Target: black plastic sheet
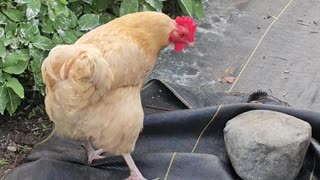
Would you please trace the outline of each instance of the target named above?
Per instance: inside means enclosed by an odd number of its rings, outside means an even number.
[[[226,153],[223,135],[223,130],[228,120],[244,112],[260,109],[276,111],[294,116],[310,123],[312,127],[312,141],[307,152],[302,168],[296,180],[319,179],[320,177],[320,132],[320,112],[302,110],[281,105],[273,105],[283,103],[260,92],[252,95],[241,93],[233,97],[228,94],[224,96],[222,92],[219,96],[221,105],[202,108],[188,109],[172,91],[158,81],[154,83],[147,85],[142,94],[143,104],[146,114],[143,131],[138,140],[133,156],[138,167],[147,179],[158,178],[169,180],[221,179],[228,180],[240,179],[233,169]],[[34,180],[55,179],[59,180],[80,179],[104,179],[117,180],[126,178],[130,173],[124,159],[120,156],[107,155],[107,158],[94,161],[92,165],[87,165],[85,150],[81,146],[81,142],[61,138],[53,135],[37,146],[27,158],[27,162],[14,169],[3,178],[7,180],[30,179]],[[259,104],[247,103],[247,101],[262,102],[266,104]],[[184,93],[180,93],[178,97],[183,97]],[[232,97],[234,103],[229,103]]]

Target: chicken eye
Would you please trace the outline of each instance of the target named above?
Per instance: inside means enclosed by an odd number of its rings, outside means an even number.
[[[185,36],[184,32],[183,34],[182,32],[180,35],[180,38],[184,38]]]

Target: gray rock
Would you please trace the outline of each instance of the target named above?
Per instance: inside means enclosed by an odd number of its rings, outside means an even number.
[[[12,152],[16,152],[17,150],[18,149],[14,146],[8,146],[7,149],[8,150]]]
[[[277,112],[264,110],[254,110],[239,115],[231,120],[229,120],[224,130],[224,138],[228,155],[235,170],[240,177],[246,180],[288,180],[295,179],[299,172],[301,167],[307,150],[311,140],[311,126],[306,122],[285,114]]]

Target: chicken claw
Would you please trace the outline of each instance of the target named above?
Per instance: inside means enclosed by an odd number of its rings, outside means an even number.
[[[84,148],[87,154],[88,162],[86,163],[91,164],[92,164],[92,161],[96,159],[101,159],[106,157],[104,156],[100,156],[103,152],[104,154],[104,150],[102,148],[97,150],[94,150],[93,146],[92,145],[89,140],[88,140],[85,146],[83,143],[82,145]]]
[[[101,147],[101,149],[99,149],[95,151],[94,150],[87,153],[88,159],[88,164],[92,164],[92,161],[96,159],[101,159],[106,157],[104,156],[100,156],[100,154],[104,153],[104,151]]]

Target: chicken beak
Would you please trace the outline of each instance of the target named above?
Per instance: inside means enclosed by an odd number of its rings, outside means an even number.
[[[188,47],[194,48],[194,42],[189,42],[188,45]]]

